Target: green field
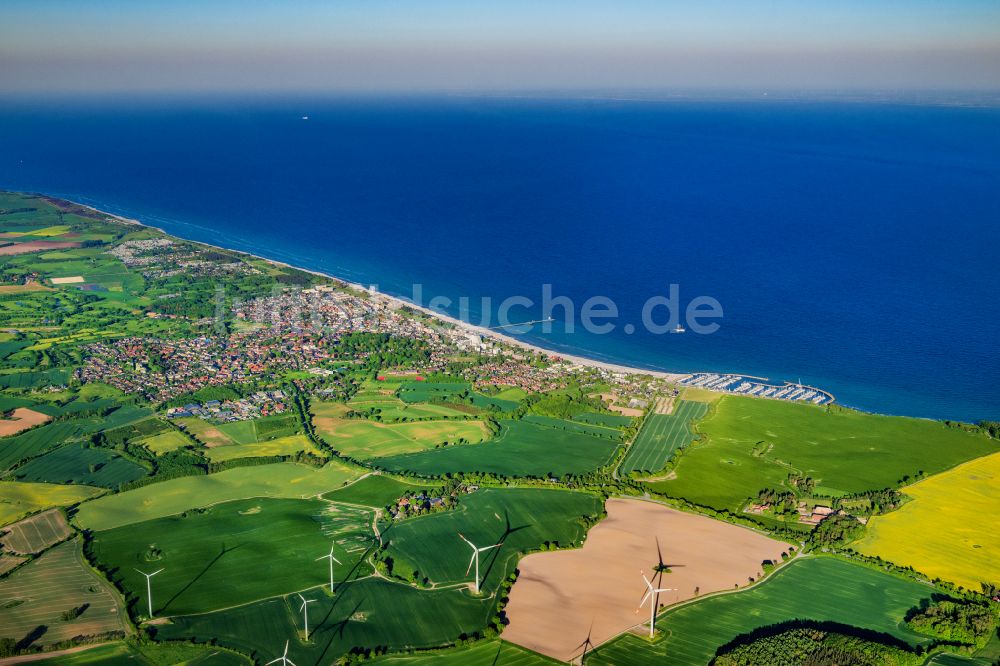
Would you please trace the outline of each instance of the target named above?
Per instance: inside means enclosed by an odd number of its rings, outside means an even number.
[[[658,639],[651,644],[646,638],[628,635],[618,638],[601,647],[586,660],[588,664],[672,664],[685,665],[710,663],[718,647],[759,627],[796,620],[830,621],[888,634],[911,645],[926,644],[930,639],[907,630],[901,623],[908,610],[931,598],[935,588],[831,557],[815,556],[790,563],[759,585],[747,590],[709,597],[666,611],[657,620]]]
[[[296,415],[283,413],[262,418],[216,424],[197,417],[186,417],[177,419],[177,423],[198,440],[211,447],[245,446],[288,438],[301,433],[300,425]],[[226,459],[248,455],[275,455],[264,453],[252,454],[227,455]]]
[[[65,442],[80,436],[84,430],[81,423],[76,421],[59,421],[50,423],[13,436],[0,439],[0,470],[8,469],[19,461],[36,456]]]
[[[142,445],[152,452],[158,455],[188,446],[192,444],[184,435],[177,431],[171,429],[155,435],[137,440],[136,443]]]
[[[467,413],[448,405],[425,403],[414,403],[410,404],[381,404],[377,405],[380,420],[385,423],[448,418],[467,418]]]
[[[372,542],[371,511],[317,500],[269,499],[258,498],[229,502],[177,515],[94,533],[91,556],[128,594],[128,599],[145,601],[145,580],[134,568],[149,572],[164,569],[154,582],[154,614],[163,615],[202,613],[323,584],[329,581],[327,563],[315,561],[335,543],[337,557],[343,564],[334,566],[338,580],[353,572],[354,576],[368,572],[365,566],[353,569]],[[139,604],[138,610],[145,615],[145,605]]]
[[[516,403],[527,397],[527,392],[519,387],[509,386],[507,387],[500,387],[503,389],[493,397],[501,400],[510,401]]]
[[[28,514],[54,507],[68,506],[103,493],[106,489],[83,486],[66,486],[55,484],[31,483],[8,481],[0,481],[0,526],[11,523]]]
[[[460,499],[458,509],[409,519],[390,527],[382,536],[389,542],[388,553],[396,563],[394,572],[418,570],[433,585],[449,585],[471,582],[474,574],[465,575],[472,550],[459,538],[459,532],[478,545],[485,546],[503,542],[502,547],[481,554],[480,565],[483,591],[491,593],[513,569],[522,553],[539,548],[548,541],[566,547],[581,543],[586,531],[582,517],[599,515],[604,506],[597,496],[572,490],[523,489],[482,489]]]
[[[70,369],[62,368],[57,368],[52,370],[20,372],[11,374],[0,375],[0,388],[27,389],[39,387],[65,385],[69,379]]]
[[[340,403],[314,401],[311,406],[316,433],[331,447],[342,454],[359,460],[417,452],[432,449],[444,443],[479,442],[489,435],[484,422],[476,420],[447,420],[429,421],[425,420],[403,423],[379,423],[363,419],[343,418],[349,409]],[[436,407],[432,405],[414,405],[413,408]]]
[[[390,471],[412,471],[420,475],[434,476],[458,472],[476,472],[525,477],[544,477],[549,474],[560,476],[566,474],[577,474],[591,471],[607,463],[619,446],[616,442],[580,433],[517,421],[506,421],[499,436],[483,444],[452,446],[420,453],[379,458],[378,466]]]
[[[655,490],[714,508],[736,510],[763,488],[782,488],[791,471],[810,476],[816,481],[816,494],[836,495],[895,486],[907,475],[913,478],[920,471],[933,475],[969,459],[997,451],[997,444],[983,435],[971,433],[930,420],[872,415],[853,411],[736,396],[721,397],[713,413],[698,425],[705,439],[685,450],[675,469],[677,478],[650,484]]]
[[[147,469],[122,456],[114,450],[94,446],[85,447],[81,444],[69,444],[33,459],[14,471],[18,480],[29,482],[40,482],[87,485],[114,488],[147,475]]]
[[[133,664],[139,666],[243,666],[251,664],[249,659],[234,652],[209,646],[190,645],[185,643],[135,644],[124,641],[90,648],[84,651],[40,660],[33,663],[49,665],[56,664],[63,666],[89,666],[93,665],[114,666]]]
[[[257,443],[258,440],[256,432],[255,424],[253,420],[245,420],[225,423],[215,426],[224,434],[236,445]]]
[[[165,481],[114,495],[110,495],[81,505],[74,521],[79,527],[94,530],[104,530],[180,513],[187,510],[238,499],[259,497],[298,498],[312,497],[338,488],[360,475],[360,471],[337,462],[331,462],[320,468],[292,463],[281,463],[237,468],[210,475],[185,477]]]
[[[77,635],[95,634],[123,629],[117,597],[103,580],[96,576],[83,560],[79,540],[76,539],[53,548],[0,581],[0,636],[22,640],[31,632],[37,630],[38,636],[31,645],[46,645],[69,639]],[[61,619],[62,612],[86,606],[76,619],[65,621]]]
[[[616,428],[574,420],[568,420],[533,414],[527,414],[522,420],[524,422],[586,435],[618,441],[622,440],[622,432]]]
[[[623,428],[629,426],[633,421],[632,417],[616,414],[586,412],[584,413],[575,415],[572,420],[606,427],[617,428]]]
[[[671,415],[650,413],[646,418],[639,433],[622,463],[620,470],[625,473],[636,471],[655,472],[664,468],[676,450],[689,444],[695,437],[691,427],[692,423],[704,417],[708,409],[708,405],[702,402],[680,401]]]
[[[393,502],[407,492],[416,492],[425,488],[426,486],[399,481],[385,475],[371,474],[342,489],[327,493],[322,497],[334,501],[369,506],[375,508],[382,508]]]
[[[305,435],[297,434],[271,440],[209,448],[204,451],[204,455],[213,462],[222,462],[234,459],[248,457],[286,456],[292,456],[299,452],[307,452],[321,458],[325,455]]]
[[[297,598],[279,597],[224,611],[203,615],[174,618],[172,623],[159,628],[158,637],[170,639],[198,638],[202,641],[217,637],[219,644],[254,653],[259,663],[270,661],[283,653],[285,642],[290,639],[289,658],[297,664],[329,664],[354,646],[384,646],[396,650],[434,647],[450,643],[464,634],[470,634],[484,627],[493,609],[492,600],[485,598],[475,598],[467,592],[455,589],[434,591],[419,590],[400,584],[371,578],[339,586],[334,597],[314,590],[305,596],[318,601],[310,605],[310,643],[301,641],[302,619]]]
[[[435,400],[443,400],[470,390],[471,385],[465,382],[457,383],[408,382],[401,386],[397,394],[399,398],[408,403],[428,402]]]
[[[460,666],[547,666],[562,663],[503,640],[495,639],[479,641],[469,646],[425,653],[405,654],[390,654],[374,659],[369,663],[390,666],[427,666],[431,665]]]
[[[501,397],[506,391],[496,396],[488,396],[474,392],[471,397],[471,402],[473,406],[485,409],[493,408],[502,412],[509,412],[515,410],[519,407],[519,402]]]

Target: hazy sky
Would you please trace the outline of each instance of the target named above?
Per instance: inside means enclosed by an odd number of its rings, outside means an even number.
[[[292,90],[315,91],[365,90],[588,88],[977,88],[1000,89],[1000,0],[492,0],[281,0],[0,0],[0,92],[102,90]]]

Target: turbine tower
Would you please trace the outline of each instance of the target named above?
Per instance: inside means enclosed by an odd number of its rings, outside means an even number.
[[[330,552],[326,555],[317,558],[316,561],[324,559],[329,559],[329,567],[330,589],[332,595],[334,592],[334,582],[333,565],[335,561],[339,565],[342,563],[333,556],[334,548],[334,544],[331,544]]]
[[[647,587],[647,591],[640,602],[639,609],[643,606],[648,597],[651,601],[650,621],[649,624],[650,631],[649,635],[651,639],[654,635],[655,617],[658,604],[658,594],[667,591],[676,591],[676,588],[655,588],[649,579],[645,575],[643,571],[640,572]]]
[[[286,643],[283,655],[271,661],[266,663],[265,666],[270,666],[270,665],[280,661],[282,664],[282,666],[296,666],[287,656],[289,645],[289,641],[286,640]]]
[[[151,578],[164,570],[164,568],[148,574],[136,569],[136,571],[146,577],[147,587],[148,613],[151,620],[153,617],[151,587]]]
[[[459,532],[459,536],[472,548],[473,553],[468,566],[466,574],[467,576],[474,562],[475,564],[475,575],[474,588],[477,595],[480,591],[479,555],[479,554],[494,548],[501,547],[502,542],[489,546],[480,548],[475,545],[463,535]]]
[[[304,614],[304,625],[305,641],[309,642],[308,641],[309,636],[308,625],[308,609],[307,604],[315,602],[317,600],[306,600],[301,594],[297,594],[301,601],[302,601],[302,605],[300,609]]]

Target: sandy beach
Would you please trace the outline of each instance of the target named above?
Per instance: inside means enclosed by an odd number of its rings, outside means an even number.
[[[297,266],[253,253],[199,241],[183,239],[206,247],[232,252],[262,260],[274,265],[290,268],[322,277],[361,291],[385,300],[392,307],[407,307],[452,325],[466,332],[495,340],[532,352],[558,358],[570,364],[620,373],[647,375],[672,381],[680,380],[690,376],[690,373],[674,373],[634,367],[597,360],[577,355],[567,354],[542,347],[492,329],[474,325],[436,310],[415,304],[405,299],[380,292],[374,292],[363,285],[323,272]],[[146,224],[136,219],[124,217],[103,211],[88,205],[64,199],[65,201],[126,224],[142,226],[153,229],[172,237],[183,238],[168,232],[161,228]]]

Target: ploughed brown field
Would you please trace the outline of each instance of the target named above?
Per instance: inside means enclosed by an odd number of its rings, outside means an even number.
[[[51,420],[52,417],[27,408],[15,408],[9,418],[0,418],[0,437],[13,435]]]
[[[29,241],[0,246],[0,255],[12,255],[49,250],[72,248],[79,247],[80,243],[76,242],[56,241]]]
[[[593,647],[649,619],[649,605],[635,612],[646,588],[639,571],[644,570],[658,588],[678,588],[658,595],[661,607],[713,592],[747,586],[750,577],[759,578],[764,560],[777,560],[791,546],[744,528],[701,516],[685,513],[652,502],[628,499],[608,499],[606,519],[590,530],[583,549],[531,554],[519,563],[520,576],[512,589],[506,611],[510,624],[504,629],[503,639],[566,662],[580,655],[589,632]],[[652,571],[659,561],[657,540],[664,563],[672,569],[659,580]]]

